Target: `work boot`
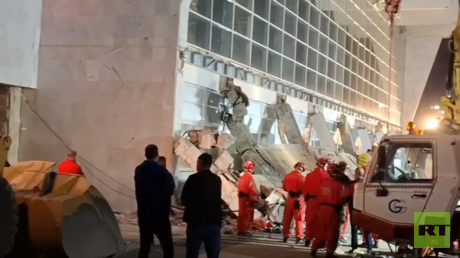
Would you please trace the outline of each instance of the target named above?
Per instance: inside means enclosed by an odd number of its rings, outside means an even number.
[[[310,247],[311,241],[312,240],[305,240],[305,244],[304,242],[305,246],[306,247]]]
[[[355,250],[356,249],[351,249],[346,252],[348,254],[353,254]]]
[[[249,232],[243,232],[239,231],[237,234],[238,236],[245,237],[252,237],[252,234]]]
[[[289,238],[290,237],[284,237],[283,239],[283,243],[287,243],[287,242]]]
[[[312,248],[310,255],[312,257],[316,257],[317,250],[313,250]]]
[[[296,243],[297,244],[301,243],[302,239],[300,238],[296,238],[295,244]]]
[[[378,246],[378,242],[376,241],[374,241],[373,248],[380,248]]]
[[[337,256],[336,256],[331,252],[327,252],[325,257],[328,258],[337,258]]]

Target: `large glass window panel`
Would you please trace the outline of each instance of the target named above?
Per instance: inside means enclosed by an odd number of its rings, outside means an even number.
[[[254,16],[253,25],[254,23],[253,30],[253,40],[255,40],[257,42],[266,46],[268,45],[268,33],[269,27],[268,23],[259,18]]]
[[[326,77],[322,76],[323,75],[318,74],[317,83],[317,92],[324,95],[326,94],[326,81],[327,83]]]
[[[297,64],[296,63],[295,72],[295,79],[294,83],[300,86],[305,87],[306,83],[306,68]]]
[[[252,25],[252,15],[247,11],[242,8],[235,6],[234,31],[243,35],[249,38],[251,37],[250,33],[250,29]]]
[[[335,77],[336,63],[333,61],[329,59],[328,61],[327,59],[327,73],[326,75],[330,78],[334,80],[336,79]]]
[[[203,103],[203,97],[204,91],[203,89],[187,85],[186,84],[183,88],[183,94],[184,92],[183,99],[186,102],[201,104]]]
[[[345,50],[341,47],[337,46],[336,51],[337,49],[337,53],[336,58],[335,60],[338,61],[336,62],[342,65],[345,65]]]
[[[186,121],[191,121],[196,122],[203,121],[202,112],[203,106],[201,105],[184,102],[183,104],[182,102],[182,119]]]
[[[337,42],[338,40],[338,25],[335,23],[331,21],[330,20],[329,27],[329,33],[328,35],[332,41]]]
[[[317,70],[318,64],[318,53],[316,51],[309,48],[308,50],[308,54],[307,58],[308,62],[308,67],[315,71]]]
[[[188,33],[188,39],[187,39],[189,43],[205,49],[209,50],[210,46],[209,47],[211,23],[209,21],[202,18],[192,13],[189,14]]]
[[[231,29],[232,29],[233,13],[233,2],[229,1],[218,0],[214,0],[213,7],[213,15],[212,19],[216,22],[221,24]]]
[[[356,94],[356,107],[359,109],[363,109],[363,99],[362,95],[358,94]]]
[[[329,27],[330,21],[328,17],[325,13],[321,13],[320,24],[320,31],[324,33],[324,34],[329,36]]]
[[[335,87],[335,99],[339,101],[343,101],[343,86],[342,86],[338,84],[336,84]]]
[[[298,0],[285,0],[285,5],[287,8],[288,9],[294,13],[297,14],[298,10]],[[299,0],[301,1],[303,0]]]
[[[251,67],[266,72],[268,50],[265,48],[256,44],[252,44],[251,63]]]
[[[306,44],[308,43],[308,28],[307,24],[303,21],[299,19],[298,18],[297,27],[297,39],[301,41]],[[302,1],[304,0],[300,0]]]
[[[251,138],[257,142],[258,142],[258,135],[261,122],[261,117],[252,116],[248,115],[249,116],[245,116],[244,123],[248,126],[249,130],[252,133]]]
[[[317,79],[317,73],[313,71],[309,70],[307,70],[307,89],[309,89],[315,91],[316,91]]]
[[[331,80],[327,80],[326,95],[327,96],[333,98],[335,98],[335,82]]]
[[[300,63],[304,65],[307,65],[307,46],[302,43],[298,41],[296,41],[296,56],[295,60]]]
[[[255,14],[256,14],[267,20],[268,20],[269,16],[270,1],[264,0],[254,0],[254,10]]]
[[[293,14],[288,11],[285,11],[285,18],[284,27],[284,31],[292,35],[292,36],[296,36],[296,32],[297,18]]]
[[[320,52],[324,54],[325,55],[329,54],[328,53],[328,39],[327,37],[323,35],[319,35],[319,48]]]
[[[211,18],[211,9],[213,0],[196,0],[195,3],[197,4],[191,4],[190,7],[191,10],[195,11],[203,16],[208,17],[206,18]]]
[[[340,83],[344,83],[344,68],[342,66],[338,65],[336,67],[336,71],[335,80],[339,82]]]
[[[277,77],[281,77],[281,56],[275,52],[269,51],[268,54],[268,63],[267,72],[272,75]]]
[[[247,40],[235,34],[234,33],[233,40],[233,51],[232,51],[234,60],[243,64],[249,65],[250,52],[250,48],[251,46],[250,41]]]
[[[255,116],[260,117],[262,115],[263,103],[259,103],[261,102],[251,100],[251,105],[247,108],[248,110],[248,114],[252,116]]]
[[[327,58],[320,54],[318,54],[318,69],[317,71],[322,74],[325,75],[327,74]]]
[[[309,27],[308,40],[308,45],[313,48],[315,49],[319,49],[318,48],[319,35],[320,35],[318,31],[317,31],[311,27]]]
[[[204,105],[216,108],[219,108],[219,104],[221,99],[221,95],[219,93],[208,90],[207,89],[204,93]]]
[[[351,72],[347,69],[345,67],[344,72],[344,85],[350,87],[351,87]]]
[[[210,124],[220,124],[221,122],[221,114],[219,109],[207,106],[204,106],[205,118],[205,122],[206,122]]]
[[[319,30],[320,28],[320,22],[321,12],[313,5],[311,5],[310,8],[310,13],[309,18],[310,18],[309,22],[311,25]]]
[[[237,3],[246,8],[249,10],[252,10],[253,0],[236,0],[236,4]]]
[[[348,104],[355,106],[356,106],[356,92],[352,91],[350,91],[350,103]]]
[[[329,40],[328,43],[328,57],[333,60],[336,60],[337,46],[336,42],[335,42],[331,40]]]
[[[212,28],[212,32],[211,51],[213,52],[226,57],[230,57],[231,53],[231,32],[215,25],[213,25]]]
[[[307,22],[309,22],[309,15],[310,9],[309,11],[310,5],[306,0],[299,0],[299,9],[298,13],[299,17]]]
[[[291,82],[294,82],[294,62],[289,60],[285,58],[283,58],[283,64],[282,71],[283,69],[282,75],[282,79],[284,79]]]
[[[284,8],[275,1],[271,1],[270,20],[271,23],[279,27],[279,28],[283,28],[284,14]]]
[[[280,30],[272,26],[270,26],[269,41],[269,48],[280,53],[282,52],[282,46],[283,36],[283,32]]]
[[[290,36],[286,34],[284,34],[284,38],[283,53],[284,55],[293,59],[295,59],[295,52],[296,40]]]
[[[343,90],[343,102],[347,104],[350,104],[350,91],[349,89],[344,87]]]

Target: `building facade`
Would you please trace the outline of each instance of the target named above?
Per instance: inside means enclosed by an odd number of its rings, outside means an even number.
[[[440,41],[449,34],[457,18],[458,5],[449,0],[406,0],[394,33],[394,49],[390,51],[389,24],[379,1],[369,0],[159,0],[101,1],[79,0],[40,0],[31,5],[23,0],[7,1],[0,19],[0,34],[6,38],[1,44],[0,96],[2,129],[13,137],[10,161],[41,160],[62,161],[69,147],[78,151],[80,163],[89,179],[107,198],[116,211],[134,211],[133,170],[143,159],[143,148],[152,142],[160,147],[160,154],[168,158],[168,166],[179,180],[184,180],[192,170],[173,155],[173,140],[187,130],[207,128],[220,131],[225,129],[220,122],[218,85],[222,76],[230,78],[250,97],[249,114],[245,120],[255,141],[268,145],[280,143],[273,108],[277,95],[284,95],[293,109],[301,133],[307,128],[308,113],[321,111],[326,118],[331,136],[335,135],[338,117],[345,113],[352,128],[365,127],[372,131],[379,122],[385,130],[387,122],[391,130],[398,130],[414,113]],[[313,135],[310,144],[317,146],[318,138]],[[390,52],[394,56],[390,65]]]

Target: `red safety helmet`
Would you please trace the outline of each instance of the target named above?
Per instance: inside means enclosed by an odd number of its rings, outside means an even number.
[[[245,170],[251,170],[251,171],[255,169],[255,165],[252,161],[249,161],[245,162],[245,163],[243,167]]]
[[[327,168],[327,173],[329,173],[329,174],[335,171],[338,167],[339,166],[335,163],[330,163]]]
[[[299,171],[304,172],[306,169],[306,164],[304,162],[300,161],[298,162],[294,165],[294,169],[299,169]]]
[[[329,162],[328,159],[324,158],[319,158],[317,162],[318,165],[324,165],[328,163]]]

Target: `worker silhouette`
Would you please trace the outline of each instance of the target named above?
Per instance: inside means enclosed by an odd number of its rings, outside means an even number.
[[[153,240],[154,234],[158,239],[162,247],[164,258],[174,258],[174,251],[171,226],[169,218],[171,206],[171,197],[174,193],[175,185],[172,175],[162,166],[158,162],[158,147],[152,144],[145,147],[145,156],[146,160],[136,167],[135,172],[135,191],[138,210],[138,220],[140,235],[140,243],[139,258],[148,258]]]
[[[69,150],[67,154],[67,159],[59,164],[58,168],[58,172],[61,173],[72,174],[79,175],[83,175],[83,173],[80,165],[77,164],[77,152],[73,150]]]

